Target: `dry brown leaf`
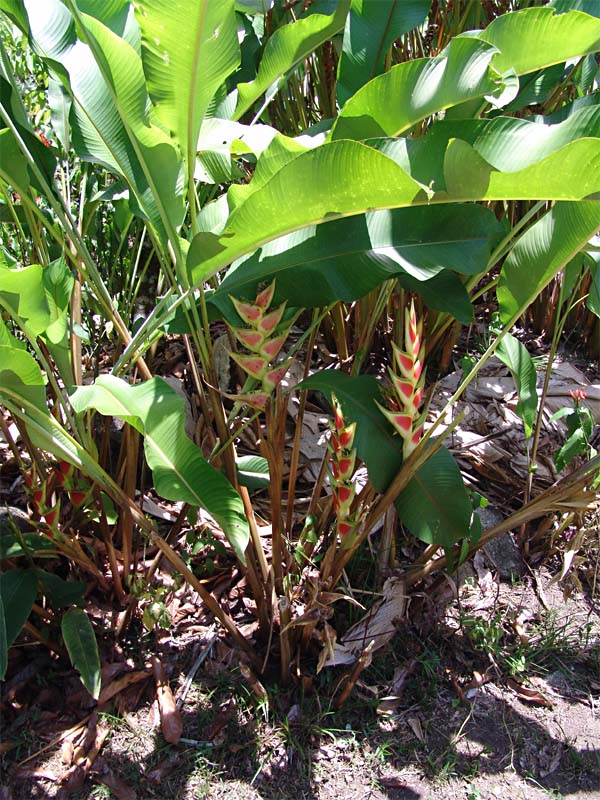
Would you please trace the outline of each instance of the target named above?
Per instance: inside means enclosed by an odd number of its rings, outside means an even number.
[[[423,743],[425,742],[425,735],[421,723],[419,719],[415,717],[411,717],[406,720],[417,739]]]
[[[391,716],[396,712],[402,703],[402,698],[397,696],[390,696],[384,697],[379,700],[376,711],[377,715],[382,716]]]
[[[113,796],[118,800],[137,800],[137,795],[136,791],[122,780],[119,776],[114,774],[105,764],[100,770],[94,770],[93,775],[95,780],[108,788]]]
[[[396,633],[395,623],[404,617],[406,609],[405,581],[399,577],[391,577],[386,580],[383,589],[383,598],[377,602],[373,606],[365,616],[349,629],[341,641],[335,644],[333,657],[328,659],[324,666],[335,666],[353,664],[372,640],[374,643],[372,650],[374,651],[385,645]]]
[[[173,769],[181,759],[181,753],[173,753],[158,764],[154,769],[147,773],[147,779],[154,784],[161,784],[165,778]]]
[[[235,701],[232,697],[218,713],[216,717],[204,730],[200,738],[205,741],[213,742],[217,736],[221,733],[235,712],[236,705]]]
[[[53,772],[47,769],[29,768],[20,768],[13,773],[13,778],[22,779],[40,779],[56,783],[58,780],[58,776]]]
[[[181,737],[183,730],[183,725],[181,715],[176,707],[175,700],[162,664],[158,658],[152,656],[152,666],[157,688],[157,699],[159,708],[161,723],[161,729],[163,736],[167,742],[174,744],[178,743]]]
[[[148,672],[144,671],[131,671],[111,683],[102,689],[98,701],[99,707],[114,697],[124,689],[133,684],[150,677]]]
[[[553,704],[543,695],[535,689],[522,685],[510,677],[507,681],[508,686],[515,691],[519,699],[524,702],[549,708],[553,708]]]

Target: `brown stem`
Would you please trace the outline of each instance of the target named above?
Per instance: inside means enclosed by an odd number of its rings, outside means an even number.
[[[288,627],[291,620],[290,602],[287,597],[283,596],[279,598],[278,604],[280,617],[280,642],[281,664],[281,683],[283,687],[289,685],[291,655],[289,633]]]
[[[363,651],[355,663],[351,672],[346,681],[340,694],[334,703],[336,710],[340,709],[348,699],[355,686],[358,679],[363,670],[369,666],[372,660],[372,654],[375,642],[373,639]]]
[[[127,457],[125,462],[126,466],[124,480],[124,491],[133,500],[135,496],[140,436],[138,432],[129,425],[125,428],[124,436],[126,447]],[[123,573],[126,579],[129,575],[131,567],[133,532],[133,521],[130,515],[122,515],[119,520],[121,529],[121,535],[123,562]],[[143,491],[139,500],[143,503]]]

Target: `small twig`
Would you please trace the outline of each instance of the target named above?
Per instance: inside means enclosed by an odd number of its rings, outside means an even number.
[[[184,682],[176,702],[176,708],[181,709],[184,703],[195,676],[198,670],[208,656],[213,647],[218,637],[214,626],[211,626],[207,635],[208,642],[201,651],[198,657],[192,666]]]

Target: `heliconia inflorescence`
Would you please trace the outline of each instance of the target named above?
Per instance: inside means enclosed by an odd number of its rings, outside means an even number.
[[[233,399],[240,401],[260,410],[264,410],[267,406],[270,397],[291,366],[293,359],[288,359],[278,364],[272,363],[279,353],[289,333],[289,326],[284,332],[275,333],[282,319],[286,306],[286,301],[276,309],[269,311],[275,289],[275,280],[268,287],[260,291],[252,303],[229,296],[239,316],[248,327],[244,328],[230,327],[236,338],[249,353],[231,353],[230,355],[248,375],[261,383],[261,389],[233,396]]]
[[[355,487],[352,481],[356,459],[356,451],[353,446],[356,427],[356,422],[346,425],[340,404],[336,397],[332,395],[332,401],[334,412],[334,419],[330,426],[331,434],[329,442],[329,451],[331,456],[329,473],[332,489],[333,503],[337,521],[337,532],[342,540],[350,534],[357,526],[358,519],[351,514],[351,507],[355,494]]]
[[[424,347],[422,336],[422,320],[418,320],[412,300],[409,312],[405,317],[404,351],[393,342],[394,361],[398,371],[387,368],[393,385],[397,410],[391,410],[378,404],[379,408],[403,439],[403,454],[406,459],[417,446],[422,436],[425,414],[420,412],[424,391],[423,387],[425,375],[423,369]]]

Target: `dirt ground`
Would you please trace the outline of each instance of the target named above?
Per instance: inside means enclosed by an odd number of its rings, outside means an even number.
[[[106,706],[96,722],[108,734],[89,773],[65,786],[64,742],[56,741],[61,730],[91,711],[78,698],[77,678],[71,673],[39,672],[33,679],[38,693],[20,715],[17,707],[25,689],[4,697],[3,740],[12,747],[5,752],[0,800],[61,797],[127,800],[334,800],[508,800],[554,798],[589,800],[600,797],[600,630],[597,601],[575,593],[566,601],[557,585],[551,586],[549,573],[501,584],[481,560],[478,571],[466,572],[460,589],[442,611],[430,614],[426,625],[410,618],[362,677],[349,701],[336,712],[321,698],[331,696],[337,677],[331,670],[323,670],[319,697],[276,693],[270,704],[257,698],[240,677],[233,652],[219,641],[200,668],[182,705],[183,737],[177,747],[164,742],[150,685],[131,686],[133,711]],[[180,689],[201,646],[201,634],[189,631],[170,635],[161,642],[163,661],[171,667],[170,685]],[[23,761],[46,745],[51,745],[33,759]]]

